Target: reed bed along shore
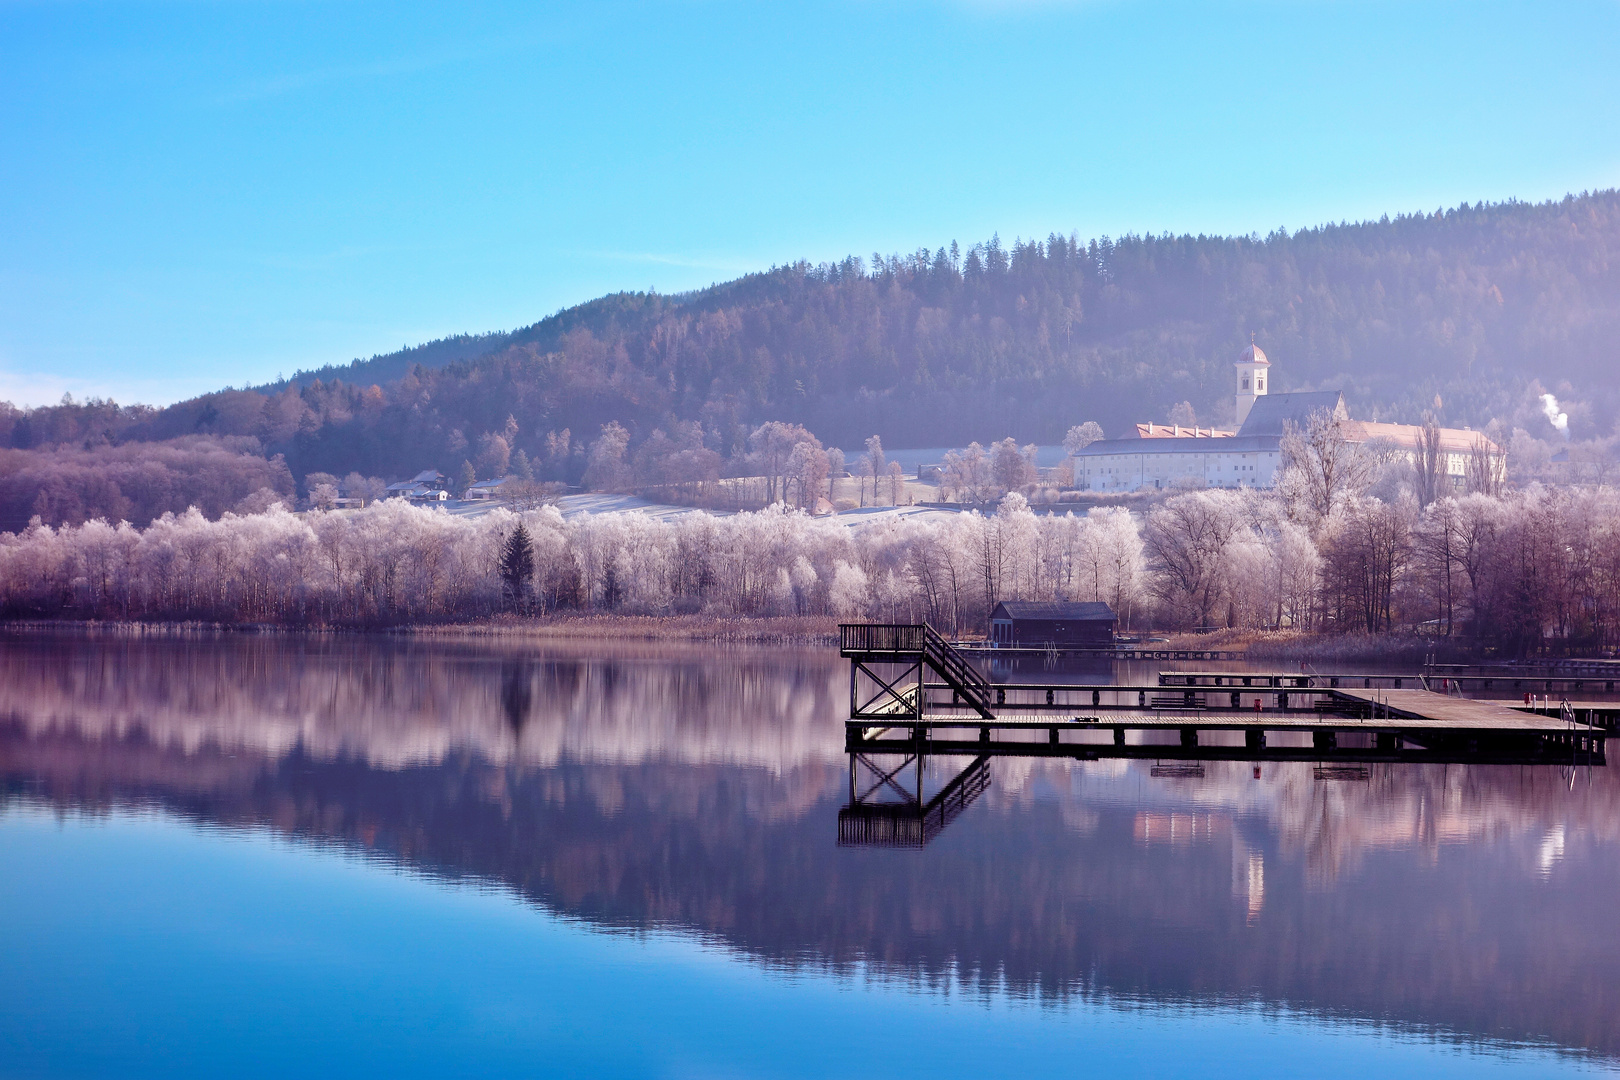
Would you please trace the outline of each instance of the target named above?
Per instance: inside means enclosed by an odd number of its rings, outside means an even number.
[[[1465,638],[1398,632],[1375,634],[1329,634],[1286,631],[1260,631],[1230,629],[1198,634],[1170,634],[1161,647],[1168,649],[1215,649],[1240,651],[1250,664],[1307,664],[1316,666],[1379,663],[1414,665],[1426,663],[1472,663],[1514,659]]]
[[[499,616],[468,623],[410,627],[392,631],[427,638],[571,639],[656,640],[805,645],[836,645],[838,638],[838,619],[827,616],[724,617],[697,615],[570,614],[544,617]]]

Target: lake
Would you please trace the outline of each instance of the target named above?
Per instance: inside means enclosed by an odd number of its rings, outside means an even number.
[[[833,650],[584,643],[577,647],[282,635],[144,639],[14,635],[0,639],[0,1076],[423,1076],[834,1077],[864,1075],[1529,1076],[1611,1072],[1620,1060],[1620,789],[1608,768],[1385,765],[1321,772],[1308,763],[1210,763],[1199,777],[1141,762],[993,759],[983,792],[920,848],[839,845],[839,812],[849,800],[848,669]],[[936,789],[966,762],[932,759],[925,780]]]

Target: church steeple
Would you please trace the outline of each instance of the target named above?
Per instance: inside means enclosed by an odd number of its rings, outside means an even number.
[[[1237,423],[1240,428],[1244,423],[1257,397],[1266,395],[1269,380],[1268,371],[1270,364],[1265,354],[1254,342],[1251,333],[1251,345],[1242,352],[1235,364],[1237,375],[1236,405]]]

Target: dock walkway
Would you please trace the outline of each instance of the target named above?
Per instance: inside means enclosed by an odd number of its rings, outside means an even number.
[[[991,684],[966,673],[967,661],[926,627],[866,624],[840,628],[845,656],[851,659],[851,713],[846,725],[846,747],[850,753],[945,753],[1324,760],[1335,756],[1369,760],[1602,763],[1609,722],[1620,710],[1583,709],[1584,720],[1571,709],[1531,708],[1404,687],[1375,688],[1358,676],[1323,677],[1291,673],[1165,672],[1154,685],[1082,684]]]

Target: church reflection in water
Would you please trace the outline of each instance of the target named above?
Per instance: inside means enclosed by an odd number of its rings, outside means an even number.
[[[353,640],[234,640],[196,642],[9,641],[0,646],[0,778],[6,798],[82,813],[140,805],[198,823],[258,829],[331,844],[433,875],[498,884],[544,908],[605,927],[689,931],[771,964],[888,974],[924,987],[950,984],[1051,998],[1093,994],[1147,1003],[1257,1002],[1473,1040],[1535,1040],[1610,1057],[1620,1054],[1620,945],[1612,931],[1613,898],[1620,893],[1620,790],[1609,769],[1375,764],[1319,770],[1306,763],[1205,762],[1197,775],[1144,762],[1001,758],[849,760],[841,747],[846,668],[832,651],[618,648],[599,656]]]

